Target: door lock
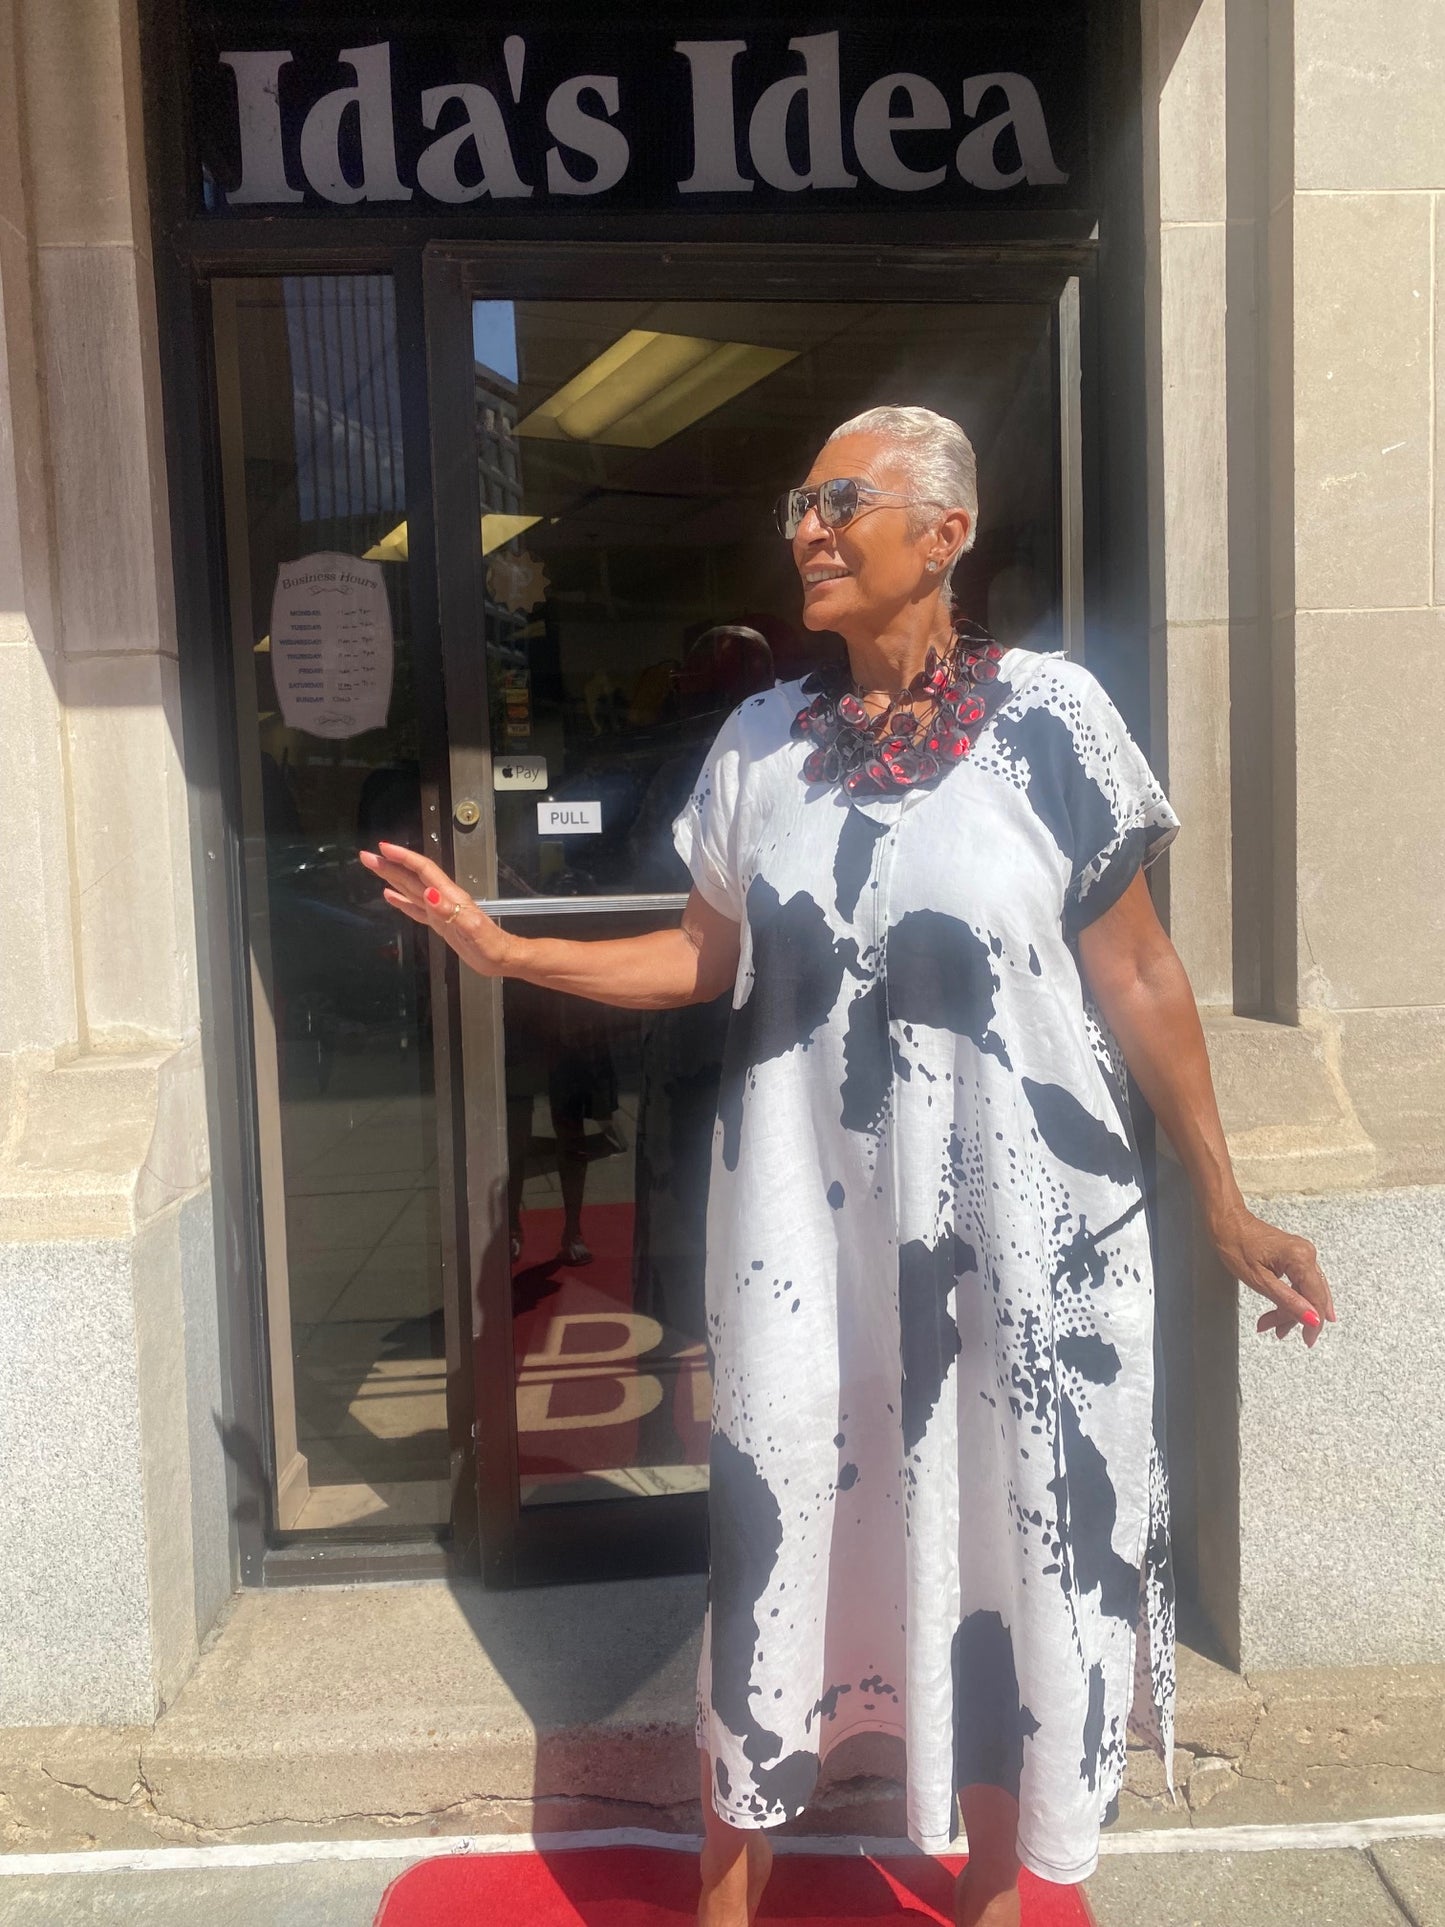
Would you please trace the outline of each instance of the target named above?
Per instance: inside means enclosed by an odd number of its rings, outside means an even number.
[[[473,800],[462,800],[454,807],[454,821],[460,828],[469,829],[474,828],[479,823],[481,816],[480,806]]]

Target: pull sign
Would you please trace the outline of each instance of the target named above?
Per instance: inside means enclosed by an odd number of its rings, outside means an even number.
[[[493,787],[499,791],[542,789],[547,788],[547,765],[545,757],[537,755],[506,755],[495,760],[493,766]]]
[[[600,833],[602,828],[600,801],[541,801],[537,805],[538,831],[541,836]]]

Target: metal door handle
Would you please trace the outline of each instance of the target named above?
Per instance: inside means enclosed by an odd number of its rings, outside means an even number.
[[[555,896],[522,898],[474,899],[476,906],[494,918],[543,917],[600,914],[662,912],[683,909],[688,901],[687,893],[655,893],[649,894],[602,896]]]

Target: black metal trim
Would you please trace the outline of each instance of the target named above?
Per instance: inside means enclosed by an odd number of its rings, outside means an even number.
[[[458,1253],[457,1283],[450,1301],[462,1313],[457,1342],[471,1349],[474,1398],[465,1420],[474,1467],[480,1567],[489,1584],[512,1584],[518,1509],[518,1465],[511,1349],[511,1278],[505,1198],[505,1082],[500,1053],[500,983],[458,971],[454,953],[444,950],[454,1030],[447,1066],[454,1093],[451,1109],[460,1129],[450,1153],[460,1179],[452,1202]],[[487,697],[475,643],[483,624],[475,558],[481,509],[474,438],[475,401],[470,308],[456,263],[423,257],[427,375],[432,399],[430,437],[436,591],[447,702],[445,724],[451,783],[463,796],[492,794]],[[471,895],[485,895],[496,883],[490,811],[475,830],[457,837],[449,810],[437,829],[438,858]]]
[[[265,1552],[258,1582],[268,1588],[287,1586],[372,1583],[447,1579],[453,1571],[449,1548],[439,1535],[421,1535],[384,1540],[368,1539],[363,1533],[353,1537],[307,1535],[303,1538],[289,1536]]]
[[[1146,371],[1146,283],[1142,117],[1140,112],[1141,28],[1137,7],[1099,7],[1090,14],[1089,65],[1097,80],[1090,107],[1096,190],[1103,204],[1096,263],[1080,284],[1085,378],[1082,402],[1088,503],[1085,590],[1086,653],[1141,746],[1149,744],[1149,686],[1148,449]]]
[[[200,1031],[207,1102],[221,1360],[222,1410],[215,1418],[225,1450],[233,1579],[244,1585],[259,1583],[274,1506],[274,1472],[259,1213],[260,1191],[236,773],[234,695],[224,643],[228,626],[208,295],[166,236],[160,212],[184,193],[179,168],[184,154],[178,33],[166,30],[174,0],[159,0],[142,18],[144,103],[148,173],[153,187],[153,265],[158,313],[162,428],[165,445],[183,739],[194,891]]]
[[[877,302],[1016,302],[1054,299],[1066,278],[1092,265],[1095,248],[1058,245],[1005,251],[964,243],[951,247],[920,245],[895,236],[890,242],[847,245],[801,238],[784,249],[765,241],[598,239],[595,234],[576,242],[495,239],[480,247],[439,240],[427,249],[427,260],[455,264],[470,296],[499,293],[536,299],[576,297],[580,285],[594,298],[725,299],[730,288],[746,290],[745,299],[837,301],[841,297]]]
[[[438,577],[436,519],[433,498],[426,304],[421,259],[408,255],[394,268],[402,412],[413,654],[421,759],[422,818],[425,848],[445,862],[450,854],[452,818],[448,712]],[[470,1243],[464,1184],[458,1184],[457,1146],[464,1141],[465,1101],[461,1070],[459,972],[456,956],[443,944],[430,945],[434,1096],[437,1138],[450,1473],[450,1562],[457,1571],[475,1571],[479,1557]]]
[[[707,1571],[707,1494],[697,1493],[531,1506],[525,1509],[515,1555],[513,1584],[517,1586],[698,1574]]]
[[[197,221],[179,211],[173,235],[177,246],[200,272],[265,273],[281,262],[293,273],[327,268],[343,256],[353,271],[379,270],[404,253],[434,250],[462,254],[482,247],[573,246],[577,245],[767,249],[785,262],[798,246],[830,246],[845,250],[906,248],[945,255],[963,248],[1026,264],[1033,258],[1065,251],[1082,258],[1093,250],[1094,212],[1047,216],[1038,213],[941,211],[927,216],[911,209],[850,214],[845,210],[816,208],[756,215],[678,212],[648,215],[611,213],[452,217],[436,220],[381,218],[360,213]]]

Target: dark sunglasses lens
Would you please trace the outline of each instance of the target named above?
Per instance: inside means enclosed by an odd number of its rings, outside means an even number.
[[[792,540],[808,510],[810,491],[794,487],[778,498],[774,512],[779,531],[787,540]]]
[[[857,481],[845,478],[836,478],[825,483],[820,492],[819,514],[825,525],[836,528],[849,522],[857,512],[859,502]]]

